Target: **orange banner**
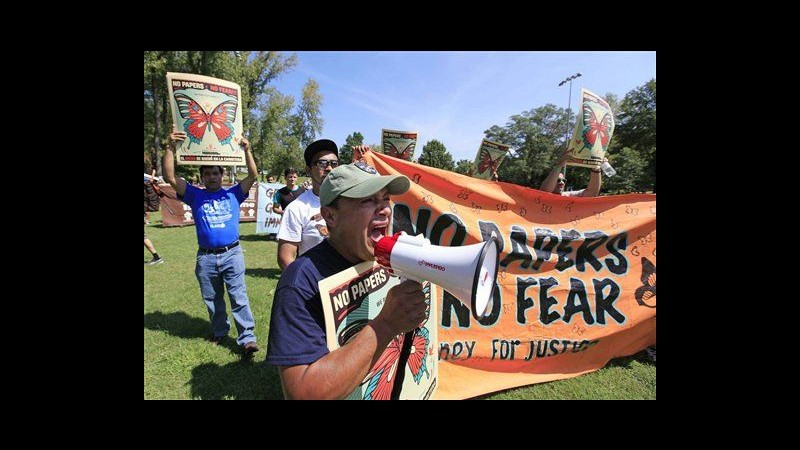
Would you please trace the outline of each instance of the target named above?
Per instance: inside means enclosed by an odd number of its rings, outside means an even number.
[[[612,358],[633,354],[656,343],[655,269],[656,265],[656,195],[634,194],[588,198],[566,197],[508,183],[487,181],[394,158],[370,151],[363,158],[382,174],[402,174],[412,179],[411,189],[405,194],[393,197],[393,232],[421,233],[435,245],[458,246],[484,242],[494,233],[501,241],[500,267],[492,312],[479,321],[451,294],[440,289],[438,334],[440,383],[436,399],[463,399],[514,387],[572,377],[601,368]]]

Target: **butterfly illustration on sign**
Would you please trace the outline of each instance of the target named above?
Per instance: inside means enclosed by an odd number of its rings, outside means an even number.
[[[400,159],[409,160],[411,159],[417,141],[411,141],[402,151],[397,148],[393,143],[389,141],[384,141],[384,153],[390,156],[392,156]]]
[[[482,148],[480,151],[480,161],[478,167],[478,173],[485,173],[489,169],[491,169],[491,173],[494,173],[505,155],[505,154],[499,155],[496,159],[492,159],[491,154],[488,150]]]
[[[652,308],[656,308],[656,304],[655,300],[656,294],[656,266],[646,258],[642,256],[642,268],[641,281],[644,284],[635,290],[635,297],[637,302],[640,306],[644,306]]]
[[[607,111],[598,122],[595,111],[585,102],[583,106],[584,126],[582,134],[585,147],[592,148],[599,137],[604,153],[609,143],[612,124],[612,115]]]
[[[235,98],[221,102],[208,114],[199,103],[187,95],[178,92],[174,96],[178,106],[179,113],[185,121],[183,127],[189,138],[188,150],[192,143],[200,144],[206,131],[212,130],[221,144],[229,146],[233,136],[234,129],[232,125],[236,118],[237,102]]]
[[[396,387],[399,362],[404,359],[415,384],[420,385],[424,373],[430,378],[431,374],[428,369],[427,358],[431,345],[430,332],[425,326],[428,320],[427,316],[412,332],[397,335],[378,359],[362,383],[364,387],[363,396],[364,400],[385,400],[392,399],[392,393],[394,389],[401,389],[401,385]],[[431,286],[429,282],[425,282],[422,289],[430,309]],[[404,358],[403,350],[405,339],[411,339],[411,345],[407,347],[407,358]]]
[[[363,383],[365,388],[363,394],[365,400],[387,400],[391,399],[399,364],[401,351],[406,335],[402,334],[394,338],[367,375]],[[419,384],[423,374],[430,376],[427,366],[427,349],[430,344],[428,328],[422,327],[416,329],[413,333],[409,356],[406,363],[413,377],[415,383]]]

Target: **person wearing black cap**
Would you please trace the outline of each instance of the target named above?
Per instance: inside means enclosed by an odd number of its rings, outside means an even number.
[[[330,353],[326,344],[325,324],[318,282],[363,261],[374,260],[375,243],[386,234],[391,215],[390,196],[406,193],[411,185],[409,179],[403,175],[380,176],[375,169],[363,162],[358,161],[352,164],[340,166],[328,174],[320,188],[321,213],[327,224],[329,235],[324,241],[299,257],[283,272],[276,288],[272,309],[266,362],[278,367],[284,394],[288,399],[343,399],[355,390],[395,336],[414,329],[424,319],[427,307],[421,285],[409,280],[390,288],[380,312],[343,346]]]
[[[327,234],[325,223],[320,214],[319,189],[327,174],[339,165],[338,154],[338,148],[333,141],[326,139],[321,139],[312,143],[304,150],[304,157],[307,171],[310,175],[312,180],[312,189],[306,191],[300,195],[285,208],[277,236],[278,242],[277,260],[281,269],[285,270],[288,265],[298,257],[321,242]]]

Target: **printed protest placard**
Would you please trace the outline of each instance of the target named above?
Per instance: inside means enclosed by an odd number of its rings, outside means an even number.
[[[185,131],[188,137],[179,144],[176,150],[177,163],[181,165],[246,165],[244,152],[237,143],[242,134],[241,89],[238,84],[224,80],[200,75],[168,72],[167,77],[168,90],[175,131]]]
[[[258,185],[257,219],[256,234],[261,234],[265,233],[272,234],[277,234],[281,222],[282,216],[273,211],[273,200],[275,192],[286,185],[279,183],[269,183],[259,182]]]
[[[384,154],[404,160],[411,161],[414,154],[414,150],[416,145],[418,133],[415,131],[402,131],[382,129],[382,145]]]
[[[428,306],[429,315],[414,331],[395,336],[360,385],[346,399],[428,399],[436,392],[438,373],[436,306],[430,302],[436,297],[435,286],[426,281],[422,284]],[[338,349],[365,327],[370,320],[376,317],[384,305],[388,291],[400,282],[399,278],[392,276],[382,267],[373,261],[366,261],[320,281],[319,285],[324,313],[328,348],[332,351]]]
[[[567,165],[586,167],[597,169],[602,163],[609,145],[615,126],[612,110],[606,101],[589,90],[582,88],[582,96],[581,109],[577,115],[576,125],[571,139],[569,143],[569,150],[570,156],[567,161]]]
[[[492,175],[497,169],[507,154],[510,146],[504,144],[483,139],[477,153],[474,163],[475,168],[474,177],[487,180],[491,179]]]

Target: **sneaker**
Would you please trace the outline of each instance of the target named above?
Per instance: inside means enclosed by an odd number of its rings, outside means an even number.
[[[160,264],[164,262],[164,259],[159,257],[158,259],[154,259],[146,263],[148,265],[156,265]]]
[[[214,344],[219,345],[225,336],[217,336],[211,335],[209,338],[209,342],[210,342]]]
[[[244,355],[248,356],[258,351],[259,349],[255,341],[250,341],[252,342],[248,342],[242,346],[242,348]]]

